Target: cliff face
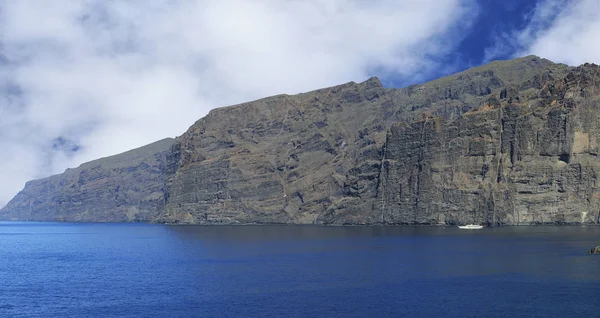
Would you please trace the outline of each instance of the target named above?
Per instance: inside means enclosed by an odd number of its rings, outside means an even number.
[[[28,182],[23,190],[16,195],[0,212],[0,219],[9,220],[93,222],[155,221],[164,210],[164,172],[166,153],[175,139],[165,139],[155,143],[114,156],[100,159],[86,163],[75,169],[67,169],[64,173],[46,178]]]
[[[522,224],[599,223],[600,191],[598,180],[600,165],[598,158],[600,130],[600,67],[591,65],[585,65],[574,69],[563,79],[548,82],[532,96],[529,92],[502,90],[497,96],[492,96],[481,106],[466,113],[457,120],[447,121],[440,118],[429,118],[409,124],[394,124],[388,132],[381,174],[382,192],[380,196],[381,217],[385,223],[418,224],[453,223]]]
[[[156,222],[217,224],[242,223],[395,224],[423,224],[484,222],[490,224],[597,223],[600,207],[596,184],[599,119],[600,77],[597,65],[588,65],[572,68],[531,56],[516,60],[496,62],[424,84],[400,89],[385,89],[376,77],[361,83],[351,83],[292,96],[280,95],[244,104],[216,109],[197,122],[173,142],[166,142],[131,164],[145,172],[131,179],[136,172],[102,167],[103,173],[87,179],[79,176],[93,171],[89,165],[47,179],[31,182],[0,213],[0,218],[55,220],[125,221],[132,220]],[[120,201],[113,193],[116,185],[127,183],[116,191],[130,196]],[[88,186],[100,195],[85,195]],[[72,191],[70,180],[82,180]]]
[[[533,98],[546,83],[564,75],[567,68],[532,56],[518,60],[494,63],[433,82],[401,89],[384,89],[375,78],[359,84],[354,83],[294,96],[278,96],[232,107],[217,109],[191,127],[178,141],[171,156],[167,179],[167,200],[165,221],[193,223],[291,223],[370,224],[383,222],[397,224],[460,222],[470,219],[473,211],[459,205],[429,217],[408,217],[412,210],[429,209],[438,203],[434,201],[432,184],[410,178],[402,188],[401,180],[407,170],[425,159],[414,156],[411,152],[422,153],[426,144],[414,144],[423,137],[409,129],[400,132],[398,128],[429,117],[439,122],[464,122],[463,114],[483,105],[493,96],[515,99],[521,93],[523,99]],[[441,157],[458,155],[432,144],[428,148],[431,154]],[[417,205],[393,205],[396,196],[416,198]],[[406,163],[392,172],[389,167],[392,162]],[[409,186],[417,187],[414,194],[410,194]],[[425,176],[426,172],[417,170],[415,174]],[[476,118],[469,124],[480,125]],[[403,149],[411,144],[415,149]],[[440,130],[452,129],[439,126]],[[434,143],[424,138],[425,143]],[[458,130],[475,128],[462,127]]]
[[[347,171],[366,160],[378,160],[380,147],[385,138],[386,126],[379,110],[387,106],[390,112],[395,111],[392,94],[382,88],[378,79],[374,78],[360,84],[353,83],[294,96],[277,96],[241,105],[213,110],[189,129],[178,141],[171,156],[167,187],[168,198],[165,217],[167,221],[206,223],[256,222],[261,223],[314,223],[332,203],[333,198],[344,195],[344,183]]]

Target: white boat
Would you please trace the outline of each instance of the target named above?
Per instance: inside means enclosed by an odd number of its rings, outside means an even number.
[[[461,229],[482,229],[483,227],[483,225],[468,224],[468,225],[461,226],[457,226]]]

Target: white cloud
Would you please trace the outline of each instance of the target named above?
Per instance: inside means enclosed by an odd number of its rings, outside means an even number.
[[[460,25],[469,20],[473,7],[470,0],[376,0],[372,1],[344,0],[259,0],[255,1],[227,0],[203,1],[181,0],[106,1],[100,0],[21,0],[0,2],[0,59],[9,62],[0,65],[0,138],[0,206],[4,205],[29,179],[59,172],[88,160],[121,152],[162,138],[181,134],[194,122],[213,108],[281,93],[295,93],[346,82],[364,80],[376,70],[409,80],[421,78],[436,67],[435,58],[448,53],[460,33]],[[53,140],[61,136],[81,146],[80,152],[71,153],[53,147]]]
[[[524,49],[517,55],[535,54],[556,62],[560,62],[570,65],[578,65],[588,62],[600,63],[600,15],[600,0],[590,0],[569,1],[561,0],[547,0],[539,3],[534,11],[530,25],[518,34],[518,39]]]

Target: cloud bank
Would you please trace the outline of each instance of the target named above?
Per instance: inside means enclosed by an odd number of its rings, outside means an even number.
[[[534,12],[530,26],[519,34],[519,41],[524,44],[524,50],[518,54],[525,53],[539,55],[556,62],[560,62],[570,65],[578,65],[588,62],[600,63],[600,0],[574,0],[570,1],[560,0],[547,0],[539,3]]]
[[[533,11],[525,14],[525,18],[528,22],[524,28],[496,34],[495,45],[486,49],[485,63],[501,56],[519,57],[532,54],[540,56],[556,62],[564,63],[573,66],[579,65],[587,62],[600,63],[600,7],[600,1],[596,0],[538,0]]]
[[[25,0],[0,2],[0,150],[0,206],[4,205],[28,180],[57,173],[86,161],[128,150],[166,137],[179,135],[212,108],[246,101],[280,93],[295,93],[352,81],[363,81],[371,75],[390,76],[408,82],[418,79],[440,67],[435,58],[447,54],[460,37],[462,27],[472,16],[473,4],[466,0],[376,0],[372,1],[334,0],[258,0],[254,1],[228,0],[207,1],[177,0],[106,1],[102,0]]]

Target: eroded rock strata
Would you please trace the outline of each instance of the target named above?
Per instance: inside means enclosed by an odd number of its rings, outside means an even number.
[[[331,224],[430,224],[483,223],[491,225],[516,224],[599,223],[600,195],[597,183],[600,124],[600,69],[591,63],[574,68],[530,56],[510,61],[499,61],[427,83],[400,89],[384,89],[377,78],[296,95],[280,95],[238,105],[213,110],[174,141],[164,141],[130,163],[117,167],[89,163],[60,175],[31,182],[0,212],[0,218],[11,219],[86,221],[135,221],[213,224],[264,223]],[[111,157],[116,161],[128,153]]]
[[[46,178],[27,182],[24,189],[17,194],[0,212],[0,219],[10,220],[57,221],[88,222],[122,222],[126,221],[151,222],[157,220],[164,210],[164,170],[166,155],[175,139],[165,139],[149,145],[117,155],[85,163],[74,169],[67,169],[64,173]]]

